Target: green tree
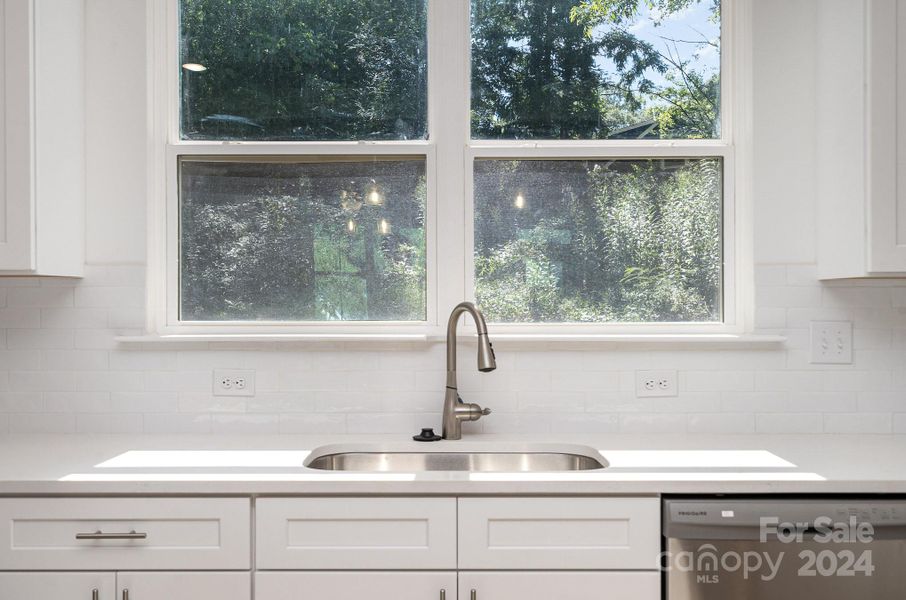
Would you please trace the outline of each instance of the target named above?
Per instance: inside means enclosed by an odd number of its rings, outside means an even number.
[[[306,140],[413,139],[426,136],[426,0],[181,0],[181,62],[201,63],[207,69],[202,73],[182,70],[183,110],[183,136],[194,139],[234,137],[241,138]]]

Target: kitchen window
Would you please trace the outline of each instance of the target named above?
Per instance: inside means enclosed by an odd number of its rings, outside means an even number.
[[[440,334],[448,310],[464,298],[475,298],[499,332],[519,335],[737,333],[744,330],[737,209],[743,175],[736,167],[744,103],[737,83],[745,66],[739,44],[741,0],[173,0],[153,6],[155,51],[153,128],[162,134],[154,148],[155,196],[164,198],[156,241],[162,250],[152,327],[162,333],[345,336],[428,336]]]

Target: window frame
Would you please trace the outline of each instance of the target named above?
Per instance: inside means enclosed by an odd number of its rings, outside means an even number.
[[[443,337],[448,311],[463,299],[474,299],[473,163],[478,159],[571,159],[720,157],[723,161],[722,243],[723,247],[722,322],[698,323],[534,323],[528,324],[494,323],[496,333],[521,339],[588,338],[615,336],[672,336],[741,335],[751,331],[753,305],[750,197],[751,95],[751,51],[750,46],[751,0],[722,0],[721,13],[721,139],[712,140],[471,140],[471,47],[470,0],[428,0],[428,139],[412,141],[234,142],[180,140],[179,131],[179,36],[179,0],[148,0],[148,122],[149,254],[147,330],[154,335],[203,339],[207,336],[237,336],[244,339],[380,339],[417,340]],[[346,156],[423,156],[426,161],[427,189],[426,224],[426,320],[422,322],[179,321],[179,234],[178,157],[193,156],[339,155]]]

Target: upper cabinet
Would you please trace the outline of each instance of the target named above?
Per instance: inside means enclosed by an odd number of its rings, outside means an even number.
[[[906,0],[822,0],[817,9],[818,35],[818,69],[816,85],[818,234],[819,276],[823,278],[906,277]]]
[[[0,275],[82,276],[84,267],[85,151],[84,0],[0,0],[0,70],[0,210]]]

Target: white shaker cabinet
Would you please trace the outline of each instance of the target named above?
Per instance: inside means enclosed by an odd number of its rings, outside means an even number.
[[[31,573],[0,573],[0,600],[114,600],[116,592],[115,573],[69,573],[33,572]]]
[[[818,24],[816,111],[817,141],[818,263],[820,278],[906,277],[906,0],[822,0],[817,16]]]
[[[260,572],[256,574],[255,600],[456,600],[457,576],[455,572],[371,572]]]
[[[85,235],[85,123],[84,0],[0,0],[0,141],[0,275],[33,275],[78,277],[83,274]]]
[[[116,600],[251,600],[251,575],[247,572],[121,572],[116,574],[117,590]]]
[[[656,571],[640,571],[636,572],[459,572],[459,600],[655,600],[660,598],[660,574]]]

